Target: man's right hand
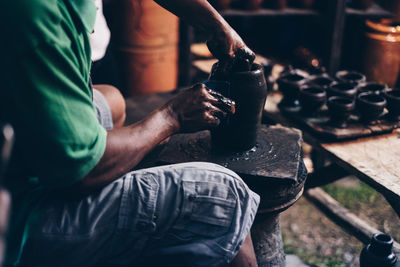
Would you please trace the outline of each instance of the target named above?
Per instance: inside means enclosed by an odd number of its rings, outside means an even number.
[[[217,127],[220,123],[221,119],[225,118],[229,114],[233,114],[235,111],[235,103],[232,101],[224,97],[220,94],[207,88],[204,84],[198,84],[189,89],[183,91],[169,102],[166,105],[175,127],[176,127],[177,132],[188,133]]]

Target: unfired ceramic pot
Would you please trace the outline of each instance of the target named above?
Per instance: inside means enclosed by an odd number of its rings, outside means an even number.
[[[359,95],[358,96],[356,105],[361,117],[361,119],[364,123],[369,124],[376,124],[376,121],[383,115],[384,109],[386,106],[387,102],[385,98],[379,95],[373,93],[367,92],[368,93],[363,93]]]
[[[327,103],[330,116],[330,123],[334,126],[339,128],[343,128],[347,127],[347,122],[352,112],[354,111],[355,107],[355,100],[347,97],[339,96],[333,96],[328,99],[328,103]]]
[[[307,116],[311,116],[315,115],[318,110],[325,104],[326,100],[326,91],[322,88],[317,86],[309,85],[305,85],[300,88],[300,96],[299,100],[301,105],[302,113]]]
[[[230,84],[229,92],[220,92],[227,97],[235,101],[236,105],[236,113],[230,117],[229,122],[211,132],[213,145],[218,148],[235,151],[244,151],[250,149],[256,145],[257,130],[261,123],[262,112],[264,107],[267,95],[267,87],[262,66],[254,63],[251,67],[250,71],[233,72],[225,75],[215,75],[217,72],[218,62],[213,67],[209,80],[224,80]]]

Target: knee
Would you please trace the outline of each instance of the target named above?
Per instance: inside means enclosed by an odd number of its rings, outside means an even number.
[[[116,87],[109,85],[95,85],[94,87],[103,94],[107,101],[111,109],[113,122],[114,123],[114,127],[119,128],[117,127],[122,127],[125,121],[126,117],[126,105],[125,100],[121,93]]]

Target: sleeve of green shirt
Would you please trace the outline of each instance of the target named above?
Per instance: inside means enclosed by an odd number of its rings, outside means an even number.
[[[32,50],[25,51],[24,59],[18,61],[18,68],[22,85],[17,87],[19,91],[16,95],[17,111],[19,116],[18,120],[23,126],[23,136],[25,160],[29,161],[29,168],[41,183],[54,186],[62,186],[71,184],[82,178],[97,164],[104,152],[106,141],[106,132],[98,122],[92,102],[90,90],[88,83],[84,78],[77,58],[70,54],[70,48],[54,43],[42,42]]]

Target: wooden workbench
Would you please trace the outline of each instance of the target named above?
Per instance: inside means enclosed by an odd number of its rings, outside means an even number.
[[[306,131],[303,131],[305,141],[317,149],[330,160],[346,170],[347,172],[356,176],[384,195],[400,217],[400,136],[398,131],[394,131],[393,133],[347,141],[329,143],[321,141],[310,133]],[[264,114],[269,120],[283,125],[298,126],[295,121],[292,121],[281,114],[277,106],[281,99],[280,93],[274,92],[268,96]]]

